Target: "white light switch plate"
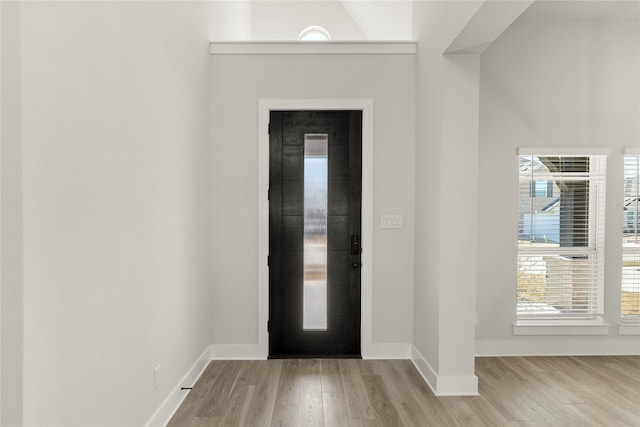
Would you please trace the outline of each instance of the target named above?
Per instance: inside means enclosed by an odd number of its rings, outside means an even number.
[[[403,228],[403,215],[381,215],[380,228]]]

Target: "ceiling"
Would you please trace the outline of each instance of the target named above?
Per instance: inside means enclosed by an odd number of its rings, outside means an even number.
[[[640,1],[631,0],[613,1],[589,1],[571,0],[567,1],[545,0],[536,0],[522,16],[522,19],[533,20],[557,20],[580,21],[619,20],[638,20],[640,17]]]

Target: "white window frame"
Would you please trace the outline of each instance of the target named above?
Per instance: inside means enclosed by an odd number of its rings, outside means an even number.
[[[621,296],[621,302],[620,307],[621,311],[620,318],[620,324],[619,333],[622,335],[640,335],[640,316],[626,316],[622,314],[622,288],[624,276],[625,275],[621,274],[620,292]],[[640,256],[640,248],[630,248],[623,245],[622,248],[622,260],[624,261],[625,256],[632,255]],[[636,148],[628,148],[624,150],[624,157],[637,157],[640,162],[640,149]],[[627,192],[626,183],[624,183],[625,186],[623,191]],[[626,164],[626,159],[623,158],[624,164]],[[623,197],[627,195],[624,193]]]
[[[521,255],[542,256],[546,254],[586,255],[592,258],[596,266],[593,278],[596,282],[593,295],[595,307],[592,312],[579,315],[554,314],[546,315],[533,315],[519,314],[516,300],[515,319],[513,330],[514,335],[608,335],[610,326],[603,323],[604,315],[604,223],[606,186],[606,157],[611,151],[607,149],[520,148],[518,152],[518,159],[522,156],[565,156],[590,157],[589,186],[589,242],[586,247],[568,248],[542,248],[538,247],[524,248],[518,247],[518,261]]]

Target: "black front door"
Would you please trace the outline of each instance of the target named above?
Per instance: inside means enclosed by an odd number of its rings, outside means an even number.
[[[269,270],[269,357],[360,357],[361,279],[361,189],[362,111],[272,111],[270,115]]]

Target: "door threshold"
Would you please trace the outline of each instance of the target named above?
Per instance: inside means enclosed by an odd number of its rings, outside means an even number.
[[[337,354],[333,355],[321,354],[296,354],[292,355],[269,355],[267,359],[362,359],[361,354]]]

